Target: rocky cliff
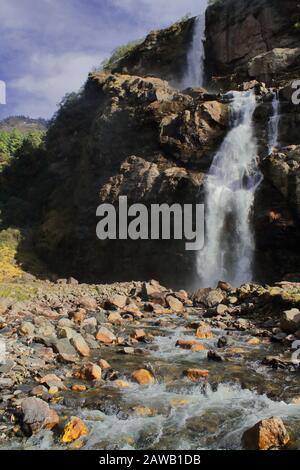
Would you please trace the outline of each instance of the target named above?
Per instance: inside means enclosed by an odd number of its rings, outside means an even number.
[[[212,157],[228,129],[227,105],[219,99],[200,90],[195,90],[188,94],[181,94],[165,81],[150,77],[144,78],[122,74],[95,73],[90,75],[82,95],[64,105],[49,130],[46,147],[48,180],[52,180],[52,188],[48,196],[44,210],[45,215],[36,239],[39,252],[55,272],[66,275],[72,273],[81,279],[104,280],[159,277],[171,282],[186,284],[187,279],[194,276],[194,256],[186,256],[182,243],[141,241],[133,242],[100,242],[96,237],[96,209],[102,202],[109,202],[117,205],[119,196],[128,196],[128,203],[139,202],[148,205],[152,203],[182,203],[195,202],[200,196],[204,173],[208,169]]]
[[[238,74],[239,81],[255,78],[269,83],[273,78],[277,81],[291,72],[297,76],[300,64],[299,56],[300,34],[300,4],[295,0],[221,0],[216,2],[208,8],[207,13],[206,44],[206,63],[209,76],[214,76],[218,77],[227,75]]]

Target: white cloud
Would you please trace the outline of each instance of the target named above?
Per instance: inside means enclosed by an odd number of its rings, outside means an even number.
[[[80,53],[66,53],[61,55],[46,54],[36,54],[31,57],[29,73],[11,82],[10,86],[13,92],[19,92],[27,98],[16,105],[14,110],[16,114],[28,114],[34,117],[44,116],[50,117],[56,109],[57,104],[66,93],[74,91],[78,91],[85,81],[89,72],[91,71],[93,67],[98,65],[101,60],[98,55],[91,55]]]

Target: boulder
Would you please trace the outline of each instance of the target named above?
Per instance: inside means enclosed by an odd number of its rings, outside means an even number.
[[[101,327],[98,331],[97,336],[96,334],[96,339],[100,342],[105,344],[109,344],[113,343],[117,339],[113,332],[109,330],[109,329],[105,327]]]
[[[194,303],[194,304],[206,307],[206,308],[210,308],[215,307],[221,303],[224,299],[226,294],[220,289],[200,288],[202,289],[199,289],[193,294],[192,299]]]
[[[245,450],[269,450],[275,448],[281,448],[286,446],[290,441],[290,437],[280,417],[272,417],[268,419],[264,419],[260,421],[251,428],[244,432],[242,439],[242,444]]]
[[[44,428],[51,429],[59,423],[59,417],[55,411],[49,407],[49,405],[44,401],[38,398],[34,397],[30,397],[23,400],[21,404],[22,417],[23,427],[24,425],[29,429],[31,433],[35,433],[39,431]]]
[[[207,370],[195,369],[189,368],[185,373],[186,376],[190,381],[195,382],[196,382],[204,378],[207,378],[209,375],[209,371]]]
[[[95,310],[97,307],[97,302],[93,297],[89,296],[83,296],[78,299],[78,305],[79,305],[84,309],[91,310]]]
[[[79,354],[84,357],[88,357],[90,354],[90,349],[88,345],[84,339],[81,335],[77,333],[78,334],[73,335],[70,341],[70,342]]]
[[[81,437],[85,436],[90,432],[85,424],[80,418],[76,417],[72,417],[71,419],[66,425],[63,432],[62,441],[64,443],[70,443],[80,438]]]
[[[61,359],[66,362],[76,362],[76,361],[78,357],[76,351],[67,338],[63,338],[65,339],[61,339],[55,340],[51,343],[54,351],[59,354],[60,358]]]
[[[134,381],[141,385],[149,385],[154,383],[155,381],[153,374],[148,370],[144,369],[141,369],[134,372],[133,371],[132,377]]]
[[[292,309],[284,312],[281,319],[280,324],[281,329],[285,332],[288,333],[295,333],[300,327],[300,310],[299,310],[295,308]]]
[[[25,321],[21,323],[19,330],[19,334],[23,335],[24,336],[33,336],[35,332],[35,326],[33,323],[26,321]]]
[[[90,363],[83,365],[82,367],[79,371],[75,373],[75,376],[77,376],[83,380],[91,380],[100,381],[102,377],[102,370],[100,366],[96,364]]]
[[[174,312],[179,313],[183,312],[184,308],[184,306],[182,302],[175,297],[170,295],[166,297],[166,300],[167,304]]]
[[[125,307],[127,303],[127,296],[118,294],[108,299],[105,304],[106,308],[110,310],[111,309],[121,309]]]

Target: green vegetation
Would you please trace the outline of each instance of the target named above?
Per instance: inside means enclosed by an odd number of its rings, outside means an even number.
[[[180,18],[179,22],[185,22],[189,20],[192,16],[192,15],[190,12],[186,14]]]
[[[22,133],[19,129],[14,129],[10,131],[0,130],[0,173],[3,171],[4,167],[8,165],[12,159],[17,155],[19,151],[24,145],[28,147],[30,145],[34,147],[41,145],[44,136],[44,132],[36,130],[33,130],[27,134]]]
[[[135,40],[137,41],[132,41],[125,45],[123,45],[119,47],[114,50],[111,57],[107,60],[102,63],[102,66],[103,70],[107,71],[111,71],[116,64],[124,57],[130,52],[143,42],[143,40]]]

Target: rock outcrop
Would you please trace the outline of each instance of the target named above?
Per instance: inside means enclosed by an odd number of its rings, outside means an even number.
[[[194,19],[192,18],[186,21],[179,22],[164,30],[151,32],[142,43],[135,47],[112,67],[111,71],[114,73],[137,75],[141,77],[145,77],[152,75],[167,81],[176,86],[180,86],[182,80],[187,66],[187,56],[190,45],[192,41],[194,26]]]
[[[218,77],[228,75],[237,74],[240,81],[252,78],[262,79],[268,82],[273,78],[279,79],[281,75],[287,75],[289,66],[293,66],[293,73],[295,73],[295,65],[299,69],[299,49],[300,29],[299,25],[300,15],[300,7],[297,1],[291,0],[221,0],[210,6],[207,11],[206,46],[206,61],[209,75]]]

